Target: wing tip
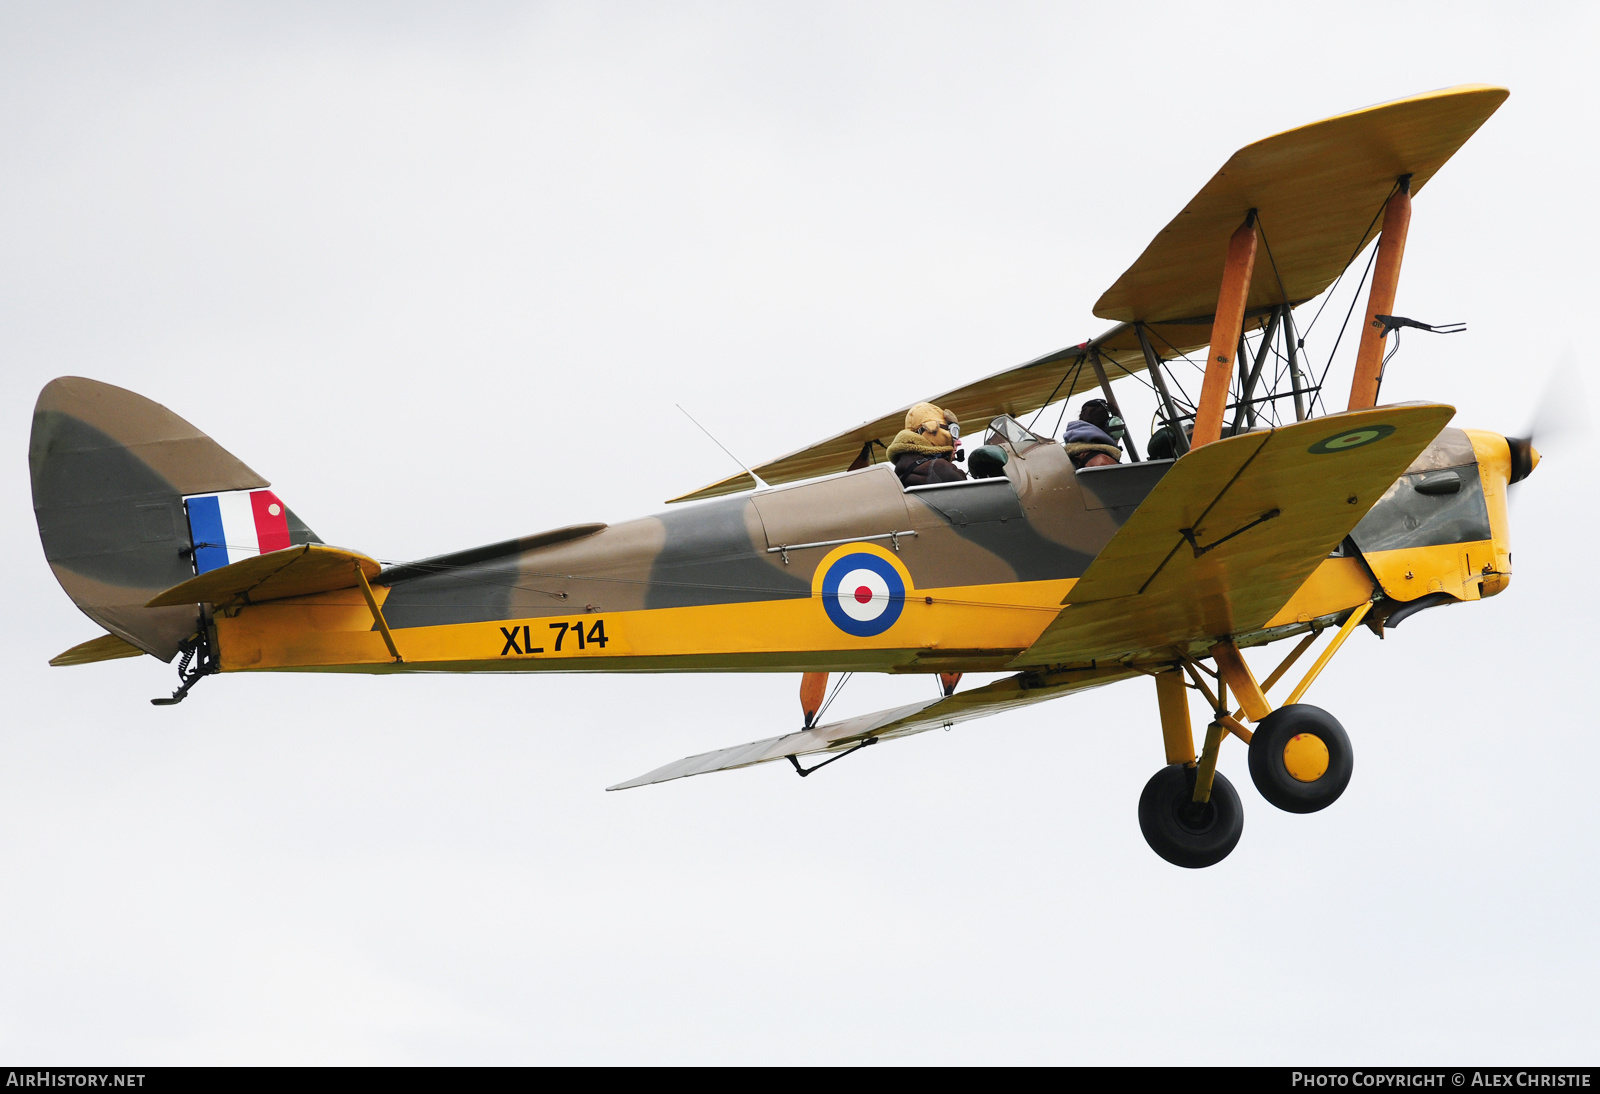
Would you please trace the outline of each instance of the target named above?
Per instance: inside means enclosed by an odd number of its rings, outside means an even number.
[[[147,652],[116,635],[108,633],[78,644],[50,659],[49,666],[57,667],[94,663],[102,661],[143,656]]]

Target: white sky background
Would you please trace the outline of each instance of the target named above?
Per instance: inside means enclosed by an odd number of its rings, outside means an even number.
[[[1518,431],[1572,328],[1583,346],[1595,299],[1596,15],[1585,5],[352,5],[1,5],[0,14],[0,452],[5,717],[0,729],[0,1057],[38,1062],[1594,1062],[1599,764],[1592,700],[1594,485],[1581,446],[1557,451],[1515,497],[1516,580],[1498,600],[1418,616],[1381,644],[1363,629],[1308,696],[1344,720],[1359,758],[1350,791],[1326,813],[1291,817],[1258,798],[1236,741],[1221,760],[1245,801],[1246,833],[1232,858],[1205,872],[1168,867],[1142,843],[1134,806],[1162,754],[1152,687],[1134,682],[867,752],[803,782],[778,765],[615,794],[600,788],[681,756],[771,735],[798,724],[795,675],[587,677],[236,676],[208,680],[174,710],[147,705],[176,682],[154,659],[50,670],[46,658],[96,633],[49,577],[29,508],[25,439],[37,389],[57,374],[90,375],[163,401],[260,471],[323,538],[388,559],[407,559],[574,522],[630,519],[733,468],[672,406],[680,401],[745,459],[768,458],[874,414],[1099,333],[1091,304],[1237,146],[1339,111],[1455,83],[1503,82],[1513,97],[1417,199],[1397,310],[1470,330],[1450,339],[1409,334],[1383,394],[1454,402],[1460,424]],[[856,678],[830,714],[863,712],[931,694],[924,678]]]

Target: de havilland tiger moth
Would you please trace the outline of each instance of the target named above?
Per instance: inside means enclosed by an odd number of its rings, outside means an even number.
[[[1454,409],[1439,402],[1379,403],[1384,365],[1401,328],[1435,329],[1393,313],[1413,199],[1509,94],[1476,84],[1432,92],[1333,117],[1256,142],[1236,152],[1095,304],[1094,315],[1115,325],[1085,342],[916,403],[680,497],[663,514],[619,524],[580,524],[396,565],[323,542],[252,469],[163,405],[118,387],[74,376],[49,382],[36,403],[29,454],[34,507],[47,562],[69,597],[106,632],[52,659],[62,666],[147,654],[179,665],[178,703],[206,675],[256,671],[429,672],[758,672],[802,674],[800,729],[671,763],[612,790],[780,760],[803,775],[859,748],[1121,681],[1145,678],[1166,759],[1139,798],[1140,828],[1158,855],[1184,868],[1213,865],[1231,852],[1243,832],[1240,797],[1216,764],[1229,736],[1246,746],[1252,780],[1265,800],[1292,813],[1322,810],[1340,797],[1352,774],[1352,743],[1335,717],[1301,699],[1360,626],[1381,634],[1422,609],[1473,602],[1505,591],[1512,573],[1506,491],[1539,463],[1532,441],[1451,425]],[[1296,309],[1327,291],[1370,248],[1352,384],[1343,410],[1307,357]],[[830,672],[937,675],[938,697],[825,724],[819,717]],[[1064,444],[1023,424],[1028,415],[1083,394],[1101,398],[1099,443]],[[1122,421],[1117,388],[1145,384],[1159,410],[1144,452]],[[1289,648],[1259,680],[1241,651],[1283,642]],[[967,672],[1011,673],[983,686],[957,690]],[[961,468],[960,428],[985,440]],[[1191,401],[1178,368],[1201,380]],[[1197,739],[1191,703],[1206,714]]]

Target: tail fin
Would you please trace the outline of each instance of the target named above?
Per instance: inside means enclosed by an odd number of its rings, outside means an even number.
[[[196,575],[195,546],[184,498],[235,491],[264,491],[269,483],[199,430],[163,406],[125,389],[79,377],[62,377],[45,386],[35,407],[29,454],[34,509],[46,557],[61,586],[84,613],[116,637],[168,662],[203,625],[195,606],[145,608],[155,595]],[[297,518],[285,509],[288,545],[321,541]]]

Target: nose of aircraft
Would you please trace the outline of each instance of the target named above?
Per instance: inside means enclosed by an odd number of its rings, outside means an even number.
[[[1534,447],[1530,438],[1506,437],[1511,456],[1511,468],[1510,483],[1516,483],[1528,477],[1537,467],[1540,461],[1540,453]]]

